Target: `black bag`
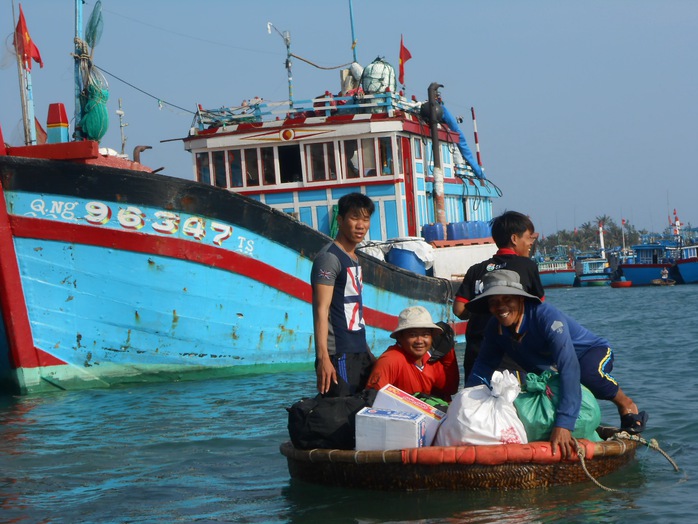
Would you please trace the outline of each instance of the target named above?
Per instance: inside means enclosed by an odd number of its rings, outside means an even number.
[[[297,402],[287,409],[288,413],[288,430],[293,446],[299,449],[355,449],[355,414],[364,407],[371,406],[377,392],[373,390],[368,390],[352,396],[336,397],[325,397],[318,395],[313,398],[305,398]]]
[[[442,328],[443,332],[436,336],[433,341],[429,362],[432,363],[437,361],[451,351],[455,344],[455,335],[451,326],[445,322],[440,321],[435,324]]]

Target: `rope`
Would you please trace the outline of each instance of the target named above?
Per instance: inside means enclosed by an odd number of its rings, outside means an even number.
[[[673,467],[675,471],[679,472],[679,468],[676,463],[665,451],[660,448],[656,439],[652,439],[648,441],[639,435],[632,435],[622,430],[621,432],[615,433],[612,438],[624,445],[623,440],[628,440],[638,442],[650,449],[657,451],[667,459]],[[575,443],[577,454],[580,460],[580,463],[587,477],[597,486],[605,491],[614,492],[621,492],[621,490],[611,488],[604,486],[590,474],[586,466],[585,459],[586,452],[583,446],[580,445],[576,439],[573,439]]]
[[[317,64],[309,60],[299,56],[292,53],[289,55],[319,69],[326,70],[330,70],[337,69],[349,66],[353,63],[348,63],[341,65],[329,67],[324,67]]]
[[[661,454],[667,459],[674,469],[674,470],[678,472],[679,468],[675,461],[663,450],[660,448],[658,443],[656,439],[652,439],[648,441],[638,435],[632,435],[624,431],[622,431],[615,434],[612,438],[619,440],[623,439],[635,441],[640,443],[646,446],[650,449],[657,451]]]
[[[577,454],[580,460],[580,463],[585,473],[590,480],[598,487],[606,491],[613,492],[621,492],[621,490],[616,489],[607,487],[601,484],[598,480],[594,478],[588,470],[586,466],[585,459],[586,452],[584,447],[579,444],[577,440],[573,438],[576,448]]]

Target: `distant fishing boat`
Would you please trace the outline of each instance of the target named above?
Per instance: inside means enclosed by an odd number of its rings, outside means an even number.
[[[661,278],[657,279],[653,279],[650,283],[650,285],[655,286],[674,286],[676,283],[676,281],[672,279],[664,279]]]
[[[576,277],[574,283],[574,287],[593,287],[610,285],[611,279],[611,272],[609,263],[605,252],[603,223],[599,223],[598,229],[600,249],[598,253],[586,253],[578,254],[575,258]]]
[[[633,283],[632,281],[624,279],[620,279],[622,280],[612,280],[609,285],[613,288],[625,288],[632,287]]]
[[[77,142],[68,141],[68,120],[61,105],[55,108],[58,119],[50,128],[49,143],[0,148],[0,382],[9,390],[25,393],[49,390],[107,386],[127,382],[164,381],[311,367],[314,353],[309,274],[314,256],[331,239],[338,197],[355,190],[366,193],[377,203],[367,253],[360,253],[367,338],[376,353],[389,346],[399,311],[414,303],[428,307],[433,317],[451,321],[453,290],[449,277],[496,252],[486,224],[492,217],[492,203],[501,193],[475,161],[456,122],[441,101],[438,84],[430,84],[426,103],[406,99],[396,88],[394,69],[382,59],[363,69],[355,62],[345,72],[340,96],[294,99],[279,103],[251,100],[241,107],[199,111],[184,148],[192,152],[197,181],[188,181],[156,173],[135,161],[99,148],[99,137],[87,135]],[[76,57],[87,56],[81,27],[76,28]],[[77,85],[105,88],[87,80],[77,64]],[[76,122],[85,122],[84,105],[78,99]],[[82,20],[80,0],[75,0],[76,20]]]
[[[550,256],[546,256],[538,252],[534,258],[537,264],[543,288],[572,287],[575,281],[576,273],[573,260],[569,255],[569,246],[555,246],[554,253]]]
[[[698,245],[695,244],[695,240],[685,235],[682,229],[683,225],[680,220],[675,209],[673,219],[669,216],[669,222],[671,235],[660,239],[656,241],[633,246],[636,255],[633,260],[628,261],[619,266],[624,275],[633,280],[636,285],[654,285],[654,281],[661,275],[664,270],[668,270],[668,277],[679,284],[685,284],[698,283]]]

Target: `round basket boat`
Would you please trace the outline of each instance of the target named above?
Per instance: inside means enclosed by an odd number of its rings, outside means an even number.
[[[617,280],[615,281],[611,281],[610,285],[611,285],[612,288],[625,288],[632,287],[632,281],[624,280]]]
[[[600,478],[615,471],[633,459],[639,442],[612,437],[613,431],[603,430],[610,439],[600,442],[578,441],[584,452],[583,462],[579,457],[561,462],[559,454],[552,456],[550,442],[485,446],[428,447],[398,450],[372,451],[334,450],[328,449],[298,450],[289,442],[282,444],[279,451],[287,458],[291,478],[318,484],[367,489],[407,491],[418,490],[499,490],[526,489],[574,484]]]

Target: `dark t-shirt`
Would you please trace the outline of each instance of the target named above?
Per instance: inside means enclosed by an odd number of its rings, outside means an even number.
[[[545,296],[537,265],[532,259],[516,255],[512,249],[500,249],[492,258],[472,266],[468,270],[455,296],[455,300],[467,304],[482,292],[482,279],[485,274],[494,270],[503,269],[514,271],[519,275],[521,283],[525,291],[542,299]],[[482,340],[487,323],[491,317],[490,313],[484,314],[471,313],[466,329],[466,339],[474,341]]]
[[[346,252],[334,243],[330,243],[321,250],[314,261],[311,273],[311,285],[317,284],[333,286],[333,294],[329,314],[328,353],[332,355],[346,353],[362,353],[368,351],[363,313],[362,294],[363,285],[362,280],[362,269],[357,260],[352,259]]]

